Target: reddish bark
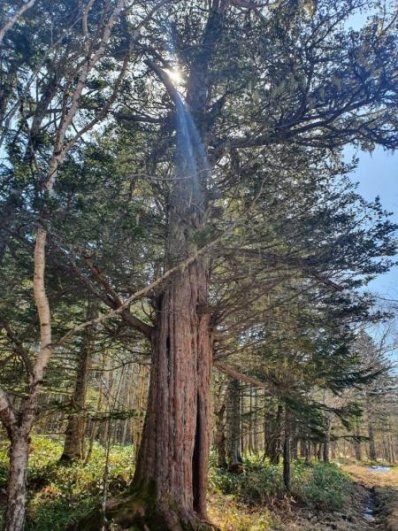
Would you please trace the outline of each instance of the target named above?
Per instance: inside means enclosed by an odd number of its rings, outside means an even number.
[[[127,499],[108,504],[107,519],[124,527],[133,526],[138,529],[157,529],[178,531],[214,528],[207,522],[206,501],[209,447],[210,385],[212,354],[209,315],[201,312],[207,299],[207,274],[205,265],[199,259],[173,278],[162,294],[152,339],[153,354],[147,410],[142,438],[133,485],[133,495]],[[99,524],[98,514],[90,521],[84,522],[85,529],[97,529]]]
[[[198,309],[204,305],[207,298],[207,280],[204,265],[198,261],[174,279],[163,295],[159,311],[159,321],[154,333],[153,344],[154,351],[147,413],[134,483],[136,487],[143,491],[154,487],[155,504],[160,513],[167,515],[172,507],[178,507],[179,517],[188,524],[198,518],[207,519],[206,502],[209,436],[208,418],[210,409],[209,396],[211,365],[211,351],[208,314],[199,314]]]

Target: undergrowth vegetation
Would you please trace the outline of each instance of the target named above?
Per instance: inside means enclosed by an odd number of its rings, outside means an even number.
[[[292,464],[291,491],[287,494],[283,486],[282,465],[272,465],[268,463],[263,463],[255,459],[245,459],[242,469],[242,473],[238,474],[212,467],[210,471],[210,486],[213,490],[227,494],[233,494],[241,501],[249,505],[264,504],[271,504],[277,499],[291,498],[297,503],[319,510],[336,510],[341,509],[347,496],[350,492],[352,483],[348,475],[333,464],[329,464],[317,462],[313,463],[306,463],[302,461],[297,461]]]
[[[104,471],[106,452],[104,448],[99,445],[94,445],[90,461],[84,466],[80,463],[63,465],[59,463],[63,446],[62,442],[42,436],[32,438],[28,478],[28,489],[30,494],[26,526],[26,531],[62,531],[70,524],[78,520],[89,511],[100,504],[103,496],[104,488]],[[131,446],[115,446],[110,450],[108,465],[108,487],[110,494],[115,494],[124,490],[132,478],[133,468],[133,452]],[[0,449],[0,490],[4,489],[6,485],[8,458],[7,447],[3,445]]]
[[[272,528],[273,517],[272,508],[286,509],[292,505],[304,505],[317,510],[334,510],[342,507],[351,487],[351,482],[347,475],[332,464],[295,462],[292,466],[292,488],[289,494],[284,491],[281,466],[270,465],[254,458],[246,459],[239,474],[219,469],[213,463],[210,470],[209,496],[210,500],[210,514],[224,530],[249,530],[254,531]],[[26,531],[62,531],[102,502],[104,491],[104,477],[105,449],[98,445],[94,446],[90,461],[83,467],[81,463],[66,465],[59,464],[62,448],[62,442],[47,437],[37,436],[32,440],[28,482],[30,495]],[[109,455],[107,483],[110,497],[124,491],[132,478],[134,462],[132,446],[113,446]],[[5,492],[8,462],[8,449],[4,444],[0,449],[0,491]]]

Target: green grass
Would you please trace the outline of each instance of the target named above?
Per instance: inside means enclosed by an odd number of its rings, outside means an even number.
[[[95,444],[90,462],[84,468],[81,463],[65,465],[58,464],[62,451],[62,442],[41,436],[33,437],[29,466],[28,480],[29,500],[27,516],[26,531],[62,531],[70,524],[76,521],[100,503],[104,487],[103,477],[104,473],[105,451],[101,446]],[[109,491],[115,495],[125,489],[133,474],[133,454],[132,447],[122,447],[114,446],[111,450],[109,460]],[[4,444],[0,449],[0,488],[5,488],[8,463],[7,449]]]
[[[242,473],[238,474],[218,469],[212,457],[209,475],[210,498],[223,505],[229,504],[229,520],[234,511],[233,521],[236,529],[264,529],[265,523],[271,516],[263,510],[265,505],[272,507],[275,502],[288,503],[293,498],[295,502],[319,510],[341,509],[350,491],[351,483],[349,476],[332,464],[314,463],[308,465],[302,462],[292,464],[291,492],[287,495],[283,486],[282,467],[263,463],[257,458],[245,459]],[[42,436],[34,436],[32,442],[28,478],[29,499],[25,531],[63,531],[70,524],[79,520],[91,510],[101,503],[104,486],[103,477],[104,473],[105,451],[99,444],[94,446],[91,460],[85,467],[80,463],[65,465],[58,463],[62,450],[62,441]],[[111,449],[109,461],[109,496],[117,495],[127,488],[133,473],[133,447],[120,447],[116,446]],[[8,463],[7,446],[3,444],[0,448],[0,488],[5,489]],[[256,521],[258,526],[247,527],[251,518]]]
[[[292,464],[291,475],[291,491],[287,494],[284,487],[281,465],[260,464],[254,461],[246,461],[240,474],[232,473],[212,467],[210,471],[210,487],[215,493],[234,494],[238,500],[247,504],[264,504],[277,498],[282,499],[287,496],[293,497],[295,501],[314,509],[325,510],[337,510],[342,508],[351,490],[352,482],[348,475],[332,464],[318,463],[305,464],[299,461]]]

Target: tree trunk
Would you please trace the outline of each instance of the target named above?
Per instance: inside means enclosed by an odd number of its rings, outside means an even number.
[[[147,409],[133,484],[134,493],[132,497],[113,506],[108,504],[107,517],[124,527],[177,531],[213,528],[207,521],[206,501],[209,447],[210,383],[212,363],[212,345],[208,299],[208,266],[206,258],[198,254],[198,235],[202,238],[206,225],[206,192],[210,169],[203,140],[206,134],[195,126],[190,110],[203,126],[207,102],[209,60],[221,35],[223,17],[227,3],[213,2],[203,34],[203,50],[193,63],[187,84],[187,107],[163,70],[150,63],[167,88],[176,110],[176,171],[169,197],[165,267],[169,269],[180,266],[157,296],[156,318],[151,336],[152,346],[152,360]],[[98,518],[83,529],[98,529]]]
[[[224,423],[225,410],[225,403],[223,403],[220,409],[215,412],[216,421],[215,419],[215,434],[214,443],[217,450],[217,463],[220,468],[227,468],[226,449],[225,422]]]
[[[310,462],[311,452],[311,445],[309,440],[307,439],[303,440],[302,441],[303,455],[302,455],[304,458],[306,463],[308,463]]]
[[[108,505],[107,518],[123,526],[133,526],[137,529],[156,529],[169,530],[196,529],[207,520],[206,504],[209,442],[210,382],[212,353],[209,322],[209,315],[200,311],[207,299],[207,274],[204,264],[198,259],[183,271],[175,275],[161,297],[158,309],[158,318],[152,335],[153,356],[151,370],[148,403],[143,432],[133,484],[134,494],[128,500]],[[98,529],[98,516],[86,524],[85,529]]]
[[[258,426],[258,418],[259,400],[258,389],[254,387],[253,393],[254,391],[254,406],[253,423],[254,427],[253,440],[253,448],[255,455],[258,455],[259,451]]]
[[[331,426],[331,420],[329,414],[326,418],[325,441],[324,439],[323,448],[323,460],[325,463],[329,462],[330,446]]]
[[[227,421],[226,425],[227,449],[227,456],[228,466],[233,469],[239,465],[242,461],[241,454],[241,414],[240,416],[241,408],[240,383],[238,380],[231,379],[228,384],[227,390],[226,401],[227,406],[226,417]]]
[[[333,441],[331,441],[331,458],[334,460],[336,460],[337,456],[337,444],[335,440]]]
[[[372,419],[369,419],[368,423],[368,427],[369,447],[369,458],[372,462],[377,460],[376,448],[375,443],[374,432],[373,428]]]
[[[361,443],[360,432],[359,421],[356,421],[355,427],[354,448],[355,456],[355,458],[359,463],[362,459],[362,452]]]
[[[285,405],[285,419],[283,449],[283,478],[285,489],[290,492],[291,474],[290,466],[291,464],[291,442],[290,425],[291,421],[289,412],[287,407]]]
[[[197,514],[202,520],[207,518],[206,501],[209,442],[209,428],[208,424],[211,363],[211,348],[209,330],[209,315],[199,314],[197,310],[207,299],[207,276],[203,265],[199,260],[178,276],[166,290],[159,311],[159,320],[154,334],[153,345],[154,350],[147,412],[134,482],[135,487],[153,498],[155,507],[160,517],[164,518],[163,529],[172,529],[175,525],[173,513],[177,506],[178,518],[188,526],[195,522]]]
[[[265,415],[264,430],[264,436],[265,454],[270,460],[270,464],[279,464],[281,453],[282,422],[282,415],[283,409],[281,404],[278,404],[276,414],[272,409],[272,403],[269,410]]]
[[[29,436],[19,429],[12,437],[11,441],[9,470],[7,492],[7,508],[5,520],[5,531],[19,531],[23,529],[25,516],[26,504],[26,486],[27,470],[29,454]]]
[[[318,462],[319,461],[321,461],[323,453],[323,443],[321,442],[317,444],[317,449],[316,454]]]
[[[84,458],[84,441],[86,426],[86,420],[84,412],[86,402],[87,384],[91,362],[92,352],[92,336],[93,332],[92,328],[87,328],[84,333],[82,340],[82,347],[78,361],[75,387],[73,396],[71,402],[71,406],[74,411],[69,415],[67,425],[63,453],[61,457],[61,461],[72,461]],[[87,315],[87,320],[93,319],[95,316],[89,308]]]

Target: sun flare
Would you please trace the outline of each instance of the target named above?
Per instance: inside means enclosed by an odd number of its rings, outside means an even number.
[[[184,77],[182,72],[177,66],[176,68],[170,69],[164,69],[164,70],[167,74],[172,82],[176,85],[181,85],[184,81]]]

